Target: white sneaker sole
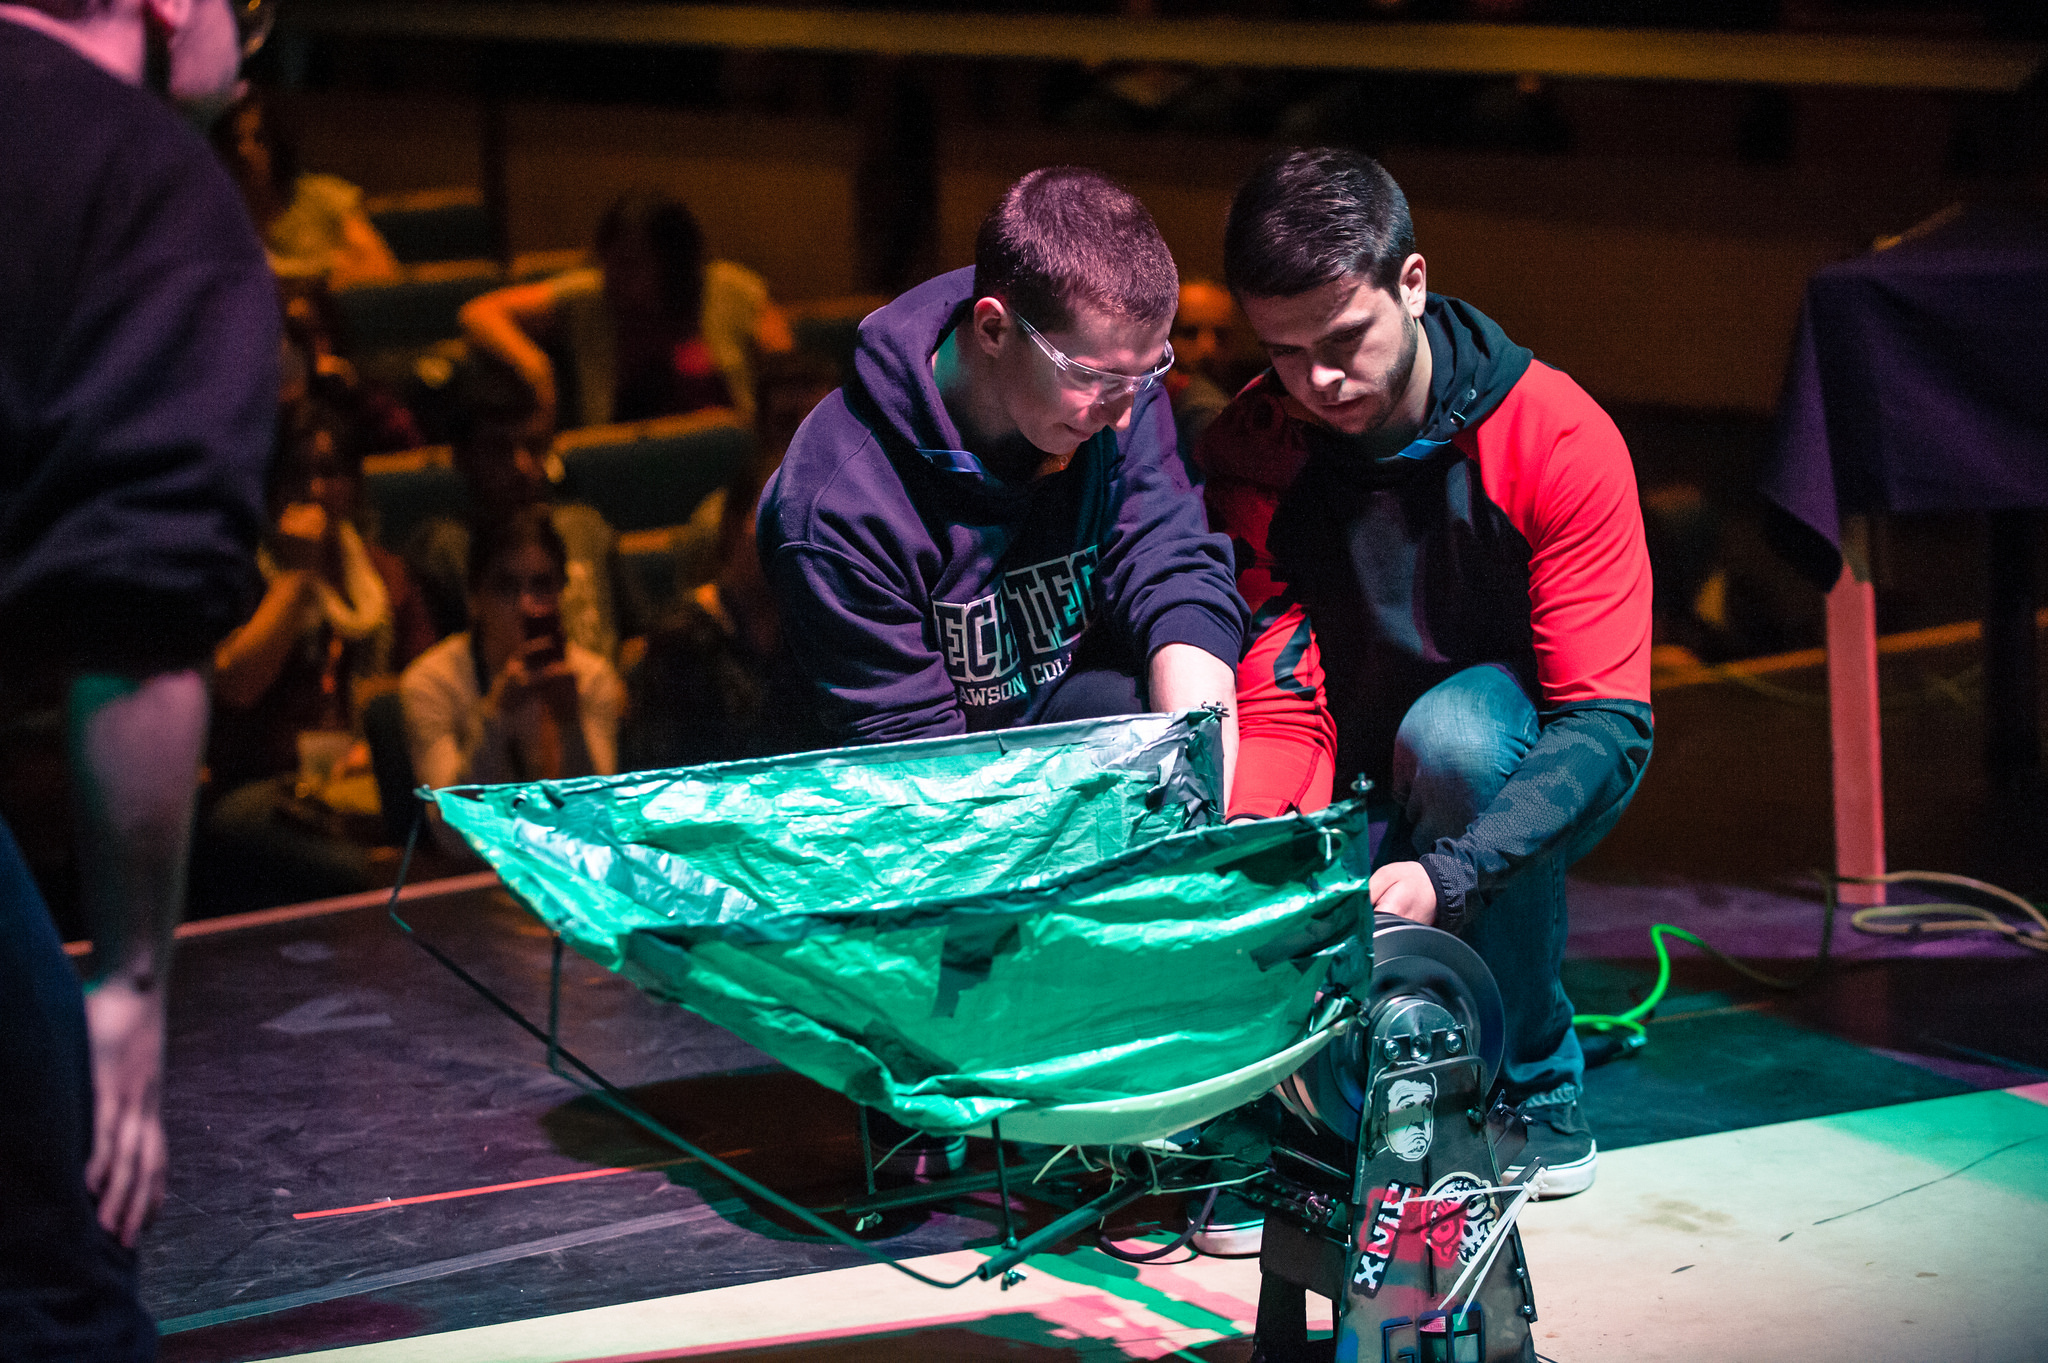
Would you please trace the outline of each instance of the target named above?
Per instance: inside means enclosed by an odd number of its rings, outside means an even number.
[[[1546,1200],[1567,1197],[1586,1191],[1594,1184],[1597,1168],[1597,1145],[1585,1156],[1560,1166],[1546,1166],[1537,1176],[1536,1188],[1533,1196],[1535,1200]],[[1521,1168],[1508,1170],[1504,1177],[1510,1182],[1515,1181],[1521,1173]]]
[[[1215,1256],[1247,1256],[1261,1252],[1264,1223],[1261,1221],[1244,1225],[1214,1226],[1197,1231],[1190,1242],[1193,1249],[1200,1253]]]

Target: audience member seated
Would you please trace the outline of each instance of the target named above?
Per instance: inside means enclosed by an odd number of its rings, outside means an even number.
[[[476,523],[469,577],[473,629],[441,641],[406,668],[400,687],[407,744],[416,778],[430,787],[549,779],[614,772],[625,687],[610,662],[566,636],[563,610],[569,563],[566,549],[544,505],[532,504]],[[449,850],[461,850],[460,839],[436,820],[436,835]]]
[[[331,292],[320,278],[280,276],[286,348],[284,359],[285,405],[313,398],[339,411],[355,435],[364,454],[377,454],[414,449],[428,443],[413,412],[385,387],[362,378],[353,364],[338,352],[337,325]]]
[[[1265,366],[1244,363],[1244,338],[1248,333],[1229,293],[1214,282],[1199,278],[1182,282],[1172,334],[1175,363],[1165,382],[1173,411],[1179,450],[1185,461],[1210,423],[1227,406],[1231,396]]]
[[[547,472],[549,427],[531,392],[494,362],[484,360],[465,368],[452,445],[453,460],[468,489],[472,521],[497,521],[534,502],[548,503],[554,531],[568,548],[561,612],[569,639],[610,662],[632,663],[641,646],[650,613],[637,583],[620,565],[616,532],[594,508],[577,502],[547,502],[554,489]],[[411,534],[403,550],[407,564],[419,578],[440,634],[466,628],[469,623],[471,528],[460,521],[438,516]]]
[[[547,424],[594,425],[678,414],[707,407],[731,405],[750,418],[754,402],[754,356],[788,350],[793,344],[789,326],[759,276],[732,261],[705,261],[700,228],[687,206],[661,195],[635,194],[616,201],[602,218],[593,243],[597,264],[547,279],[494,290],[468,302],[460,316],[471,345],[505,362],[531,386]],[[548,347],[566,358],[572,371],[564,382]]]
[[[355,740],[358,709],[434,639],[423,604],[398,558],[363,540],[354,523],[361,494],[360,456],[335,413],[314,405],[289,414],[280,462],[275,520],[258,560],[267,587],[253,615],[215,650],[215,713],[208,751],[208,776],[194,846],[194,906],[221,913],[370,889],[375,879],[366,849],[347,836],[350,815],[375,816],[371,782],[348,779],[365,758]]]
[[[794,352],[765,358],[760,369],[756,459],[725,488],[706,499],[705,510],[716,516],[716,573],[700,585],[648,637],[645,657],[631,677],[631,701],[621,743],[623,767],[628,770],[675,767],[765,755],[788,750],[786,718],[808,702],[793,672],[773,667],[780,643],[779,617],[761,568],[754,527],[757,500],[803,420],[838,384],[838,366],[829,358]]]
[[[236,181],[278,273],[282,276],[316,276],[334,288],[399,281],[402,267],[364,211],[362,190],[337,176],[300,172],[295,145],[283,127],[269,94],[253,87],[213,124],[213,141]]]

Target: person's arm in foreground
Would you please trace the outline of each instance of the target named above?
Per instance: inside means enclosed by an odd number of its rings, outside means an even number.
[[[85,1001],[95,1100],[92,1151],[85,1175],[104,1227],[131,1248],[163,1199],[167,1160],[161,1113],[166,1007],[172,933],[183,912],[187,854],[208,716],[207,685],[198,670],[183,670],[136,679],[98,672],[76,678],[68,695],[68,733],[75,787],[74,821],[83,900],[95,947]]]
[[[1225,794],[1231,790],[1235,775],[1238,745],[1238,721],[1235,705],[1235,667],[1192,643],[1168,643],[1156,651],[1149,660],[1147,678],[1148,695],[1155,710],[1176,713],[1213,704],[1221,707],[1223,773]]]

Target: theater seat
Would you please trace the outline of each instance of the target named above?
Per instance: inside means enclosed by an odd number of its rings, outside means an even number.
[[[563,464],[562,496],[594,506],[616,530],[623,533],[675,526],[688,521],[702,500],[745,468],[755,449],[752,433],[727,409],[715,409],[639,423],[593,427],[562,433],[554,447]]]
[[[470,513],[466,486],[452,466],[449,448],[441,446],[390,454],[371,456],[364,461],[366,499],[374,517],[377,542],[393,552],[400,552],[414,530],[429,519],[439,516],[463,519]]]
[[[343,321],[347,346],[352,354],[412,349],[462,335],[457,313],[467,301],[498,286],[503,276],[494,262],[482,260],[438,266],[430,278],[415,278],[392,284],[359,286],[335,291],[333,296]]]
[[[411,191],[370,197],[365,204],[367,215],[402,264],[488,258],[496,253],[493,230],[480,190],[459,187]]]

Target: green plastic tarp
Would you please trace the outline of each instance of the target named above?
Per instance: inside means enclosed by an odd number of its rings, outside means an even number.
[[[928,1132],[972,1131],[1017,1109],[1143,1097],[1238,1070],[1303,1040],[1330,951],[1369,917],[1362,881],[1345,875],[1338,857],[1347,839],[1365,835],[1362,805],[1341,805],[1317,815],[1219,826],[1218,720],[1197,711],[1074,723],[613,777],[433,791],[439,812],[495,867],[508,887],[573,948],[651,993],[702,1014],[820,1083]]]

